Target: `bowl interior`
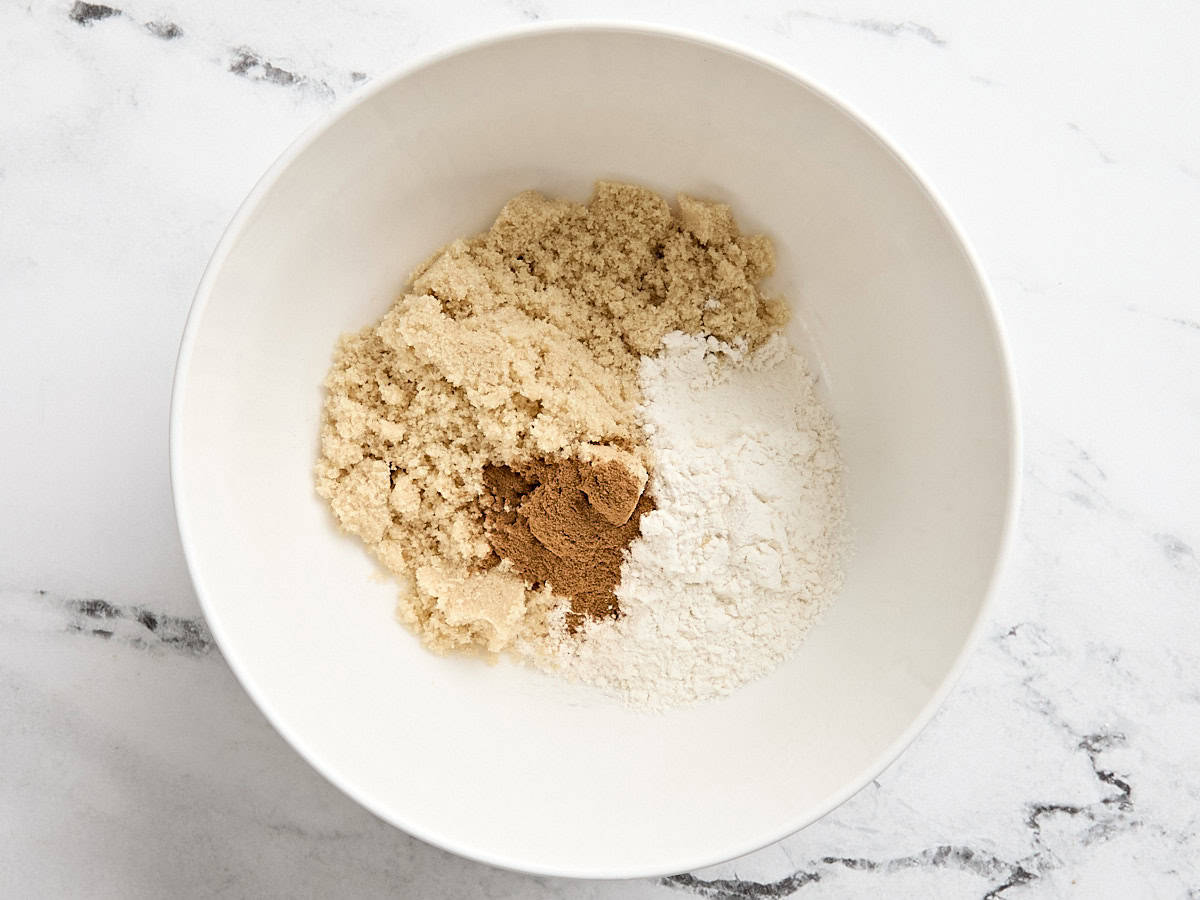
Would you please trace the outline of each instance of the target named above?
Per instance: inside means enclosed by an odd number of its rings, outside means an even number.
[[[683,870],[749,851],[811,821],[873,777],[911,735],[945,683],[982,608],[1007,527],[1014,432],[1004,360],[985,292],[956,234],[911,172],[866,128],[821,94],[767,64],[695,39],[621,28],[541,30],[474,46],[383,83],[291,153],[257,189],[213,259],[185,337],[173,411],[173,473],[180,527],[194,580],[222,649],[251,694],[286,737],[325,775],[382,817],[448,849],[513,868],[566,875],[627,876]],[[775,240],[780,264],[773,286],[795,306],[794,336],[818,364],[842,437],[856,547],[842,597],[790,663],[723,701],[659,716],[639,714],[586,689],[516,666],[433,656],[391,618],[395,591],[355,539],[341,536],[312,486],[323,378],[337,334],[375,321],[402,288],[412,267],[445,242],[485,228],[506,198],[528,187],[583,200],[599,176],[728,201],[746,229],[765,230]]]

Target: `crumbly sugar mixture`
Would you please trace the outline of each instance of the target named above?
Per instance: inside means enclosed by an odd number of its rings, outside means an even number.
[[[641,365],[659,352],[667,334],[703,335],[752,352],[778,332],[787,315],[783,302],[766,297],[758,284],[774,265],[771,244],[763,237],[740,234],[728,207],[681,196],[675,209],[653,192],[631,185],[601,182],[586,205],[525,193],[508,202],[488,232],[446,246],[415,273],[409,288],[376,325],[340,339],[329,375],[315,483],[344,530],[358,536],[402,583],[398,615],[434,650],[512,651],[553,666],[565,641],[584,642],[599,628],[624,621],[622,568],[658,503],[655,456],[643,425]]]

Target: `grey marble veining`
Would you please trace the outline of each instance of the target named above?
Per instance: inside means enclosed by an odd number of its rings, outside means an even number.
[[[319,896],[464,898],[1200,897],[1200,405],[1200,297],[1195,276],[1200,234],[1199,8],[1183,0],[1152,8],[1108,2],[953,7],[928,0],[729,4],[533,2],[433,4],[291,0],[268,6],[225,0],[114,0],[109,4],[34,1],[0,5],[0,584],[0,896]],[[1015,547],[986,636],[945,707],[898,761],[858,796],[806,830],[749,856],[708,870],[637,882],[572,882],[522,876],[456,858],[382,824],[327,784],[277,736],[237,685],[210,636],[191,592],[173,524],[166,469],[166,422],[175,348],[196,282],[226,220],[273,157],[314,118],[391,66],[451,43],[521,22],[595,16],[673,22],[743,43],[788,62],[845,97],[918,161],[974,239],[1001,304],[1023,400],[1025,489]]]

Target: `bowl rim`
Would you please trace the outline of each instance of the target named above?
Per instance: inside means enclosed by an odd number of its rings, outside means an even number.
[[[568,878],[628,879],[665,876],[719,864],[765,848],[809,826],[846,802],[890,767],[932,719],[958,681],[991,616],[1003,569],[1013,544],[1020,493],[1022,446],[1021,422],[1012,357],[997,304],[974,247],[940,195],[901,149],[865,115],[827,88],[783,62],[751,48],[690,29],[665,24],[593,19],[533,23],[507,28],[442,47],[397,66],[340,101],[316,119],[280,153],[234,212],[202,273],[181,335],[170,401],[169,442],[171,492],[176,523],[191,583],[212,635],[239,683],[274,729],[313,768],[340,791],[380,819],[414,837],[459,856],[518,873]],[[207,595],[191,544],[185,501],[181,498],[181,455],[183,407],[194,344],[217,277],[256,209],[282,175],[333,123],[402,79],[448,59],[502,43],[548,34],[584,32],[656,37],[711,48],[767,68],[809,90],[857,124],[907,171],[958,243],[977,284],[1000,363],[1005,407],[1009,419],[1007,481],[1002,527],[984,596],[963,644],[944,678],[906,729],[858,774],[821,804],[801,810],[786,823],[731,843],[719,858],[679,854],[653,866],[613,866],[574,870],[540,863],[534,857],[520,858],[469,845],[406,820],[349,785],[308,751],[306,741],[278,719],[241,661],[227,651],[226,630]]]

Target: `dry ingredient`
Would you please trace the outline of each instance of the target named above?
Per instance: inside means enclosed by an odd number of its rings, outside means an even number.
[[[534,461],[518,471],[505,466],[490,466],[484,470],[484,481],[493,497],[483,517],[489,541],[499,557],[511,561],[514,570],[535,590],[550,584],[557,595],[571,600],[566,622],[573,632],[587,619],[615,618],[619,611],[615,593],[626,548],[638,534],[642,517],[653,508],[653,501],[645,490],[648,474],[638,461],[621,462],[614,454],[595,462],[573,460],[548,464]]]
[[[840,457],[833,423],[802,360],[782,336],[774,336],[754,353],[707,337],[676,333],[666,336],[662,354],[642,359],[643,420],[655,466],[650,485],[658,507],[641,518],[641,538],[633,543],[616,592],[623,615],[618,621],[588,623],[580,640],[563,640],[546,666],[617,692],[635,706],[662,707],[718,697],[771,670],[792,651],[840,586],[844,531]]]
[[[717,697],[768,671],[789,653],[840,586],[844,520],[837,435],[803,361],[780,334],[787,310],[758,287],[774,263],[768,240],[740,234],[727,207],[680,196],[676,212],[659,196],[637,186],[600,182],[586,205],[525,193],[508,202],[488,232],[447,246],[418,269],[408,290],[375,326],[342,338],[329,374],[316,482],[343,529],[359,536],[404,586],[396,612],[433,650],[507,651],[546,669],[608,689],[638,707],[663,707]]]
[[[613,614],[598,586],[567,603],[547,568],[542,579],[512,544],[513,558],[497,560],[496,546],[507,540],[501,523],[488,528],[486,514],[497,501],[484,473],[499,468],[555,483],[608,456],[627,454],[644,470],[654,468],[637,413],[642,398],[637,373],[642,357],[656,353],[665,334],[678,330],[758,347],[787,319],[784,304],[764,296],[757,283],[773,268],[772,246],[764,237],[740,235],[728,207],[681,196],[677,213],[660,196],[637,186],[601,182],[586,205],[525,193],[508,202],[488,232],[447,246],[417,271],[409,288],[377,325],[341,339],[329,374],[316,483],[344,530],[359,536],[404,586],[397,614],[435,650],[480,648],[534,653],[588,616]],[[560,513],[549,488],[518,503],[530,527]],[[578,487],[601,515],[616,515],[619,504],[601,483],[580,477]],[[636,537],[636,525],[618,529],[622,542]]]

